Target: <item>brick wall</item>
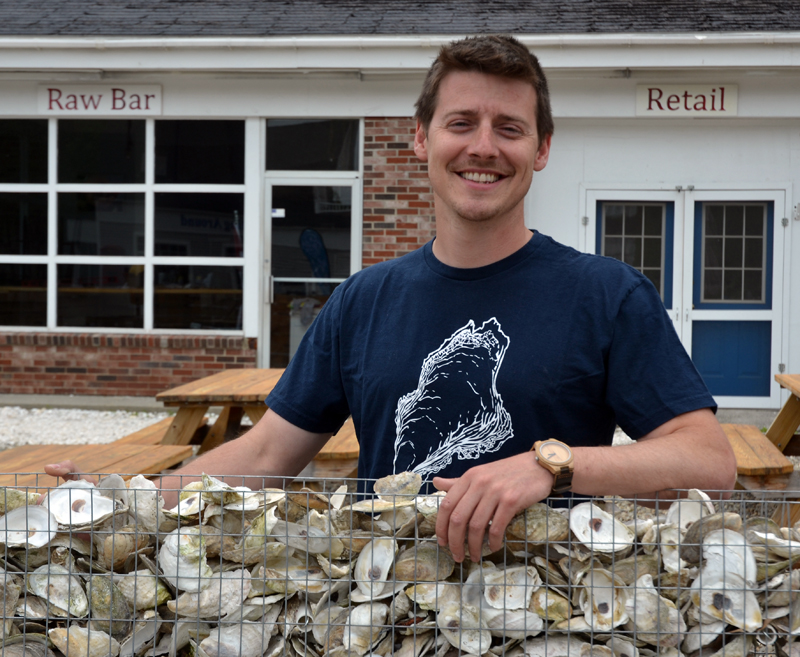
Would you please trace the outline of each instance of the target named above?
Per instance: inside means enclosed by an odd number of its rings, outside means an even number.
[[[202,336],[171,336],[56,333],[0,333],[0,394],[51,394],[152,396],[166,389],[207,376],[223,369],[256,367],[256,338]]]
[[[365,120],[363,227],[363,265],[367,266],[396,257],[413,250],[430,240],[434,234],[433,209],[433,195],[428,181],[426,165],[418,160],[413,150],[415,120],[406,118],[382,118]]]

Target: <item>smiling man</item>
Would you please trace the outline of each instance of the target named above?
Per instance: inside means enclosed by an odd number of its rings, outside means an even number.
[[[466,538],[472,559],[477,559],[487,529],[491,547],[499,550],[508,521],[518,512],[558,490],[586,494],[648,495],[674,488],[731,489],[736,476],[732,451],[714,416],[714,402],[676,336],[656,290],[640,273],[616,260],[580,253],[526,227],[522,208],[534,174],[546,168],[553,130],[547,83],[536,58],[511,37],[489,36],[461,40],[443,47],[428,74],[417,107],[416,153],[427,165],[435,199],[436,238],[418,251],[360,272],[338,287],[310,328],[283,378],[267,400],[270,409],[252,431],[189,464],[179,475],[210,473],[265,477],[297,474],[351,414],[361,443],[358,475],[369,479],[413,469],[446,492],[437,523],[438,538],[461,561]],[[638,443],[610,448],[617,423]],[[532,453],[533,444],[553,438],[557,441]],[[71,463],[50,467],[50,474],[63,474]]]

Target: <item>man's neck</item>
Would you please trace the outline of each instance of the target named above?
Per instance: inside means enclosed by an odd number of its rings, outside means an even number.
[[[442,222],[437,220],[436,231],[436,238],[433,244],[433,253],[439,261],[446,265],[457,268],[477,268],[495,263],[511,255],[523,247],[532,237],[531,231],[524,225],[524,221],[520,219],[503,223],[483,222],[472,223],[458,222]]]

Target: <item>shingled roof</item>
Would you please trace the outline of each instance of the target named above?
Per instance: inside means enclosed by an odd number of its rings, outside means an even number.
[[[800,2],[793,0],[535,0],[526,2],[519,0],[179,0],[0,0],[0,36],[222,36],[237,37],[307,35],[415,35],[501,32],[523,34],[610,33],[776,32],[800,30]]]

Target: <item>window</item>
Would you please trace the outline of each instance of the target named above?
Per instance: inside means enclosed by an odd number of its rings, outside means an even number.
[[[244,211],[244,121],[118,120],[0,120],[0,326],[123,329],[239,330],[242,326]],[[55,138],[55,148],[48,149],[48,139]],[[48,295],[48,280],[57,288]]]
[[[597,253],[620,260],[638,270],[651,281],[658,291],[667,308],[672,308],[672,240],[674,209],[672,203],[652,203],[613,201],[600,201],[598,205]]]
[[[704,304],[762,304],[766,303],[768,219],[767,203],[705,203],[702,207],[701,239],[702,243],[701,288],[700,302]]]

